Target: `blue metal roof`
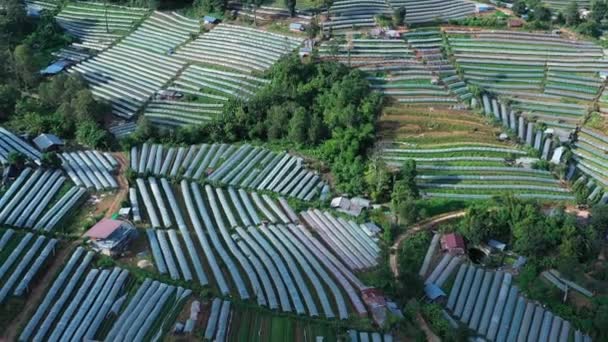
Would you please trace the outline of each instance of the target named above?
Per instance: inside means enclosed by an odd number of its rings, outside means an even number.
[[[446,296],[446,294],[442,291],[443,290],[433,283],[426,284],[424,290],[426,295],[429,299],[434,300],[442,296]]]

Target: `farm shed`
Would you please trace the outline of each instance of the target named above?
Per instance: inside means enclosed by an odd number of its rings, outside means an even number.
[[[441,242],[442,250],[448,252],[452,254],[465,254],[466,250],[465,243],[463,237],[459,234],[454,233],[450,233],[443,236]]]
[[[220,22],[219,19],[212,16],[204,16],[203,19],[204,24],[218,24]]]
[[[39,150],[43,152],[54,151],[61,149],[64,145],[63,140],[52,134],[43,133],[36,137],[33,141],[37,148]]]
[[[50,65],[46,68],[40,71],[40,73],[44,76],[50,75],[54,75],[58,74],[64,70],[64,69],[73,64],[71,61],[65,60],[59,60]]]
[[[112,256],[116,255],[125,250],[129,242],[136,234],[135,228],[129,223],[125,221],[109,219],[103,219],[88,230],[85,236],[89,238],[93,249],[105,255]]]
[[[516,19],[512,19],[508,21],[508,27],[511,28],[519,28],[523,27],[524,23],[522,20]]]
[[[476,9],[475,9],[477,13],[482,13],[490,11],[494,9],[494,6],[490,6],[492,5],[477,3],[479,4],[475,4]]]
[[[292,31],[297,32],[301,32],[305,30],[305,25],[301,23],[290,23],[289,26],[289,30]]]
[[[446,299],[446,295],[441,288],[433,283],[430,283],[425,285],[424,290],[426,296],[431,302],[436,303],[442,302],[442,301]]]
[[[362,298],[364,302],[368,307],[372,315],[374,322],[379,326],[383,326],[386,320],[387,316],[387,305],[386,300],[382,292],[375,288],[368,288],[361,291]]]

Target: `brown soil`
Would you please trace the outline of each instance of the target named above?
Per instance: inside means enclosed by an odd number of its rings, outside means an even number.
[[[114,158],[118,161],[119,164],[116,176],[119,188],[115,194],[108,194],[104,197],[96,204],[96,208],[92,215],[94,216],[102,214],[107,218],[111,217],[112,215],[120,210],[122,201],[125,199],[128,194],[129,188],[127,180],[125,177],[125,172],[127,168],[127,163],[126,158],[123,153],[119,152],[113,154]]]
[[[39,279],[35,283],[26,297],[26,302],[24,307],[7,328],[7,330],[1,333],[0,341],[16,341],[19,329],[25,325],[38,307],[42,298],[46,293],[47,288],[51,283],[59,269],[64,265],[73,250],[81,241],[74,241],[64,248],[58,250],[57,254],[55,254],[52,264],[46,268],[43,276]]]

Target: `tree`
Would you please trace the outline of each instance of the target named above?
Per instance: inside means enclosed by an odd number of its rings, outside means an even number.
[[[581,34],[593,37],[593,38],[597,38],[601,36],[602,32],[602,31],[600,26],[601,25],[594,21],[587,21],[577,26],[576,31]]]
[[[579,24],[580,22],[579,10],[578,3],[575,1],[571,1],[564,10],[564,17],[567,25],[571,26],[575,26]]]
[[[393,25],[396,26],[403,26],[405,22],[405,19],[407,11],[405,7],[403,6],[399,6],[401,7],[396,8],[393,13]]]
[[[380,158],[376,157],[368,163],[364,178],[369,190],[370,195],[373,201],[377,202],[384,201],[388,198],[389,191],[390,189],[391,175],[385,162]]]
[[[308,132],[309,118],[304,108],[298,107],[289,121],[288,134],[288,139],[299,144],[305,144],[308,139]]]
[[[107,143],[107,132],[99,127],[97,123],[93,121],[88,120],[83,122],[78,123],[76,130],[76,141],[80,144],[90,147],[95,148],[104,147]]]
[[[419,217],[419,209],[406,181],[402,180],[399,180],[394,183],[391,195],[391,208],[394,216],[398,224],[408,225],[417,221]]]
[[[605,18],[608,13],[608,5],[605,0],[594,0],[591,4],[591,19],[597,23],[599,24]]]
[[[403,164],[400,171],[400,177],[405,183],[411,196],[416,199],[420,197],[419,191],[416,182],[417,171],[416,166],[416,162],[412,159],[407,159]]]
[[[515,0],[513,3],[512,7],[512,11],[516,14],[520,16],[525,14],[527,11],[526,4],[524,0]]]
[[[21,44],[16,47],[14,51],[13,56],[16,73],[21,82],[21,85],[27,88],[33,87],[36,83],[38,78],[37,75],[37,70],[31,49],[28,45]]]
[[[25,155],[19,152],[12,151],[11,153],[10,151],[7,157],[7,161],[8,165],[21,169],[24,166],[27,161],[27,159]]]
[[[0,121],[7,120],[14,112],[16,103],[19,101],[21,94],[18,89],[13,86],[0,84]]]
[[[284,0],[284,3],[286,7],[289,11],[291,17],[294,17],[296,12],[296,0]]]
[[[552,16],[551,11],[550,9],[546,7],[539,3],[534,9],[534,13],[533,18],[538,21],[541,22],[548,22],[550,21]]]
[[[43,167],[50,168],[60,168],[62,164],[61,160],[57,154],[53,152],[47,152],[42,154],[41,159],[41,163]]]

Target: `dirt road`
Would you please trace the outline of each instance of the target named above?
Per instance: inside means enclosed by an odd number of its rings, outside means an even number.
[[[123,153],[117,152],[112,154],[119,164],[116,174],[117,181],[119,186],[116,193],[112,193],[105,196],[96,206],[93,216],[103,213],[106,218],[110,218],[113,214],[118,212],[124,199],[128,196],[129,186],[125,174],[128,165],[126,158]]]
[[[451,220],[465,216],[466,211],[462,210],[440,215],[433,217],[418,224],[413,226],[404,233],[397,237],[394,243],[391,247],[391,253],[389,258],[391,271],[396,278],[398,275],[397,252],[400,244],[406,239],[410,236],[422,230],[430,229],[443,222]]]

